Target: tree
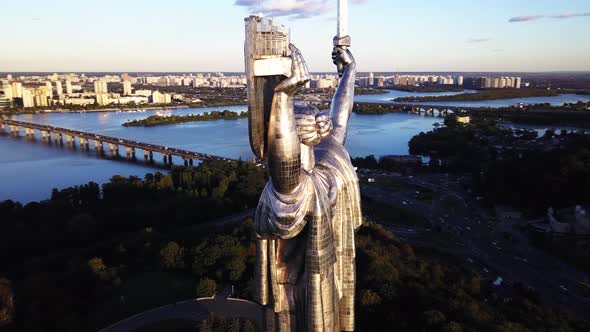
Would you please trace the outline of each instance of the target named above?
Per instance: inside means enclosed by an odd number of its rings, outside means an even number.
[[[198,283],[197,288],[197,296],[200,297],[209,297],[213,296],[216,292],[217,288],[217,285],[215,281],[208,278],[201,278]]]
[[[209,320],[206,320],[198,322],[197,327],[198,331],[201,332],[211,332],[212,330],[212,324]]]
[[[454,321],[451,321],[444,326],[442,330],[444,332],[463,332],[463,328],[462,325]]]
[[[240,332],[240,326],[241,328],[240,320],[236,318],[232,320],[227,324],[226,332]]]
[[[423,312],[423,320],[424,324],[428,329],[429,330],[434,327],[438,327],[445,323],[446,319],[445,315],[441,312],[436,310],[431,310]]]
[[[15,306],[14,294],[12,289],[12,285],[9,280],[4,278],[0,278],[0,327],[9,323],[12,322]]]
[[[246,320],[243,325],[242,331],[245,332],[255,332],[256,330],[255,324],[250,321],[251,320]]]
[[[495,331],[498,332],[531,332],[531,331],[522,325],[518,323],[510,322],[506,322],[496,327]]]
[[[160,250],[160,255],[161,265],[166,269],[184,268],[183,248],[177,243],[171,240],[165,247]]]
[[[103,261],[103,259],[98,257],[94,257],[88,261],[88,265],[94,274],[98,275],[106,270],[106,266]]]
[[[365,306],[368,307],[377,305],[381,304],[382,300],[380,296],[376,293],[373,291],[369,289],[370,290],[362,290],[360,293],[361,300],[360,302],[361,306]]]

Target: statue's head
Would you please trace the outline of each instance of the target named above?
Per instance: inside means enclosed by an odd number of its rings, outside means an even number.
[[[304,145],[313,146],[319,144],[321,140],[329,135],[332,129],[332,123],[328,111],[324,112],[320,112],[318,108],[310,104],[297,102],[294,106],[294,111],[300,140]]]

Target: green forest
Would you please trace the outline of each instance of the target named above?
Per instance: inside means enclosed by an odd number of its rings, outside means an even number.
[[[218,111],[206,112],[202,114],[195,114],[180,116],[175,115],[165,116],[153,115],[141,120],[134,120],[123,123],[122,125],[126,127],[137,127],[141,126],[148,127],[163,125],[169,125],[181,123],[205,121],[222,120],[230,120],[248,117],[248,112],[242,112],[240,113],[227,110],[223,111]]]
[[[482,90],[477,93],[468,93],[446,96],[433,96],[411,97],[400,97],[393,100],[397,102],[444,102],[467,101],[477,101],[501,99],[522,98],[530,97],[553,96],[561,95],[561,92],[557,90],[539,89],[490,89],[488,90]]]
[[[445,125],[426,133],[421,133],[410,140],[410,153],[418,155],[425,155],[431,157],[431,170],[446,171],[471,174],[474,189],[485,196],[486,200],[490,205],[505,204],[522,209],[532,216],[543,215],[549,206],[561,208],[590,203],[588,192],[590,185],[590,137],[582,132],[562,130],[558,132],[549,129],[540,137],[536,131],[500,126],[496,115],[479,112],[471,114],[471,123],[467,125],[458,124],[454,116],[448,116],[445,120]]]
[[[197,167],[175,168],[168,174],[148,174],[143,178],[116,176],[102,186],[92,183],[63,190],[54,190],[49,200],[25,205],[10,201],[0,202],[0,250],[0,319],[1,331],[93,331],[144,310],[198,296],[207,296],[230,285],[235,286],[237,296],[252,300],[253,268],[255,249],[251,215],[266,180],[264,170],[249,163],[211,161]],[[589,328],[587,323],[570,321],[566,315],[544,308],[532,291],[515,286],[518,295],[509,303],[500,300],[486,280],[453,258],[407,245],[377,224],[366,222],[357,235],[357,331],[376,331],[387,325],[398,331],[583,331]],[[212,326],[224,327],[218,330],[252,330],[251,324],[231,322],[201,323],[201,330],[211,330]],[[226,217],[238,214],[238,220],[224,221]]]

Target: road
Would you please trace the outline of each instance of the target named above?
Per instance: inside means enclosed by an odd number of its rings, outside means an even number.
[[[171,304],[143,312],[116,323],[99,331],[100,332],[129,332],[134,331],[144,326],[168,320],[184,320],[196,322],[202,321],[208,319],[209,315],[207,307],[203,304],[195,300],[187,300],[187,301]]]
[[[529,244],[526,234],[514,229],[514,225],[523,221],[498,221],[487,211],[481,208],[479,202],[460,185],[463,179],[444,175],[421,175],[410,177],[380,172],[372,172],[364,176],[376,178],[376,183],[362,183],[361,190],[363,196],[386,203],[418,211],[430,221],[434,228],[442,229],[446,236],[434,230],[401,225],[385,226],[401,239],[416,246],[430,247],[464,259],[467,265],[481,274],[483,280],[492,281],[501,276],[505,282],[504,291],[509,292],[512,285],[518,282],[533,288],[545,303],[584,318],[590,310],[590,300],[575,293],[581,282],[587,282],[588,274],[566,263],[560,259]],[[420,191],[435,193],[430,200],[422,199]],[[393,189],[387,183],[391,181],[406,184]],[[445,207],[450,202],[454,202],[453,208]]]

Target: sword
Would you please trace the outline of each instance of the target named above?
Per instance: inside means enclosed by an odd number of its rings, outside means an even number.
[[[351,39],[348,33],[348,0],[338,0],[338,11],[337,28],[337,32],[336,36],[333,41],[334,47],[340,47],[345,49],[351,46]],[[343,65],[339,64],[337,68],[340,76],[342,76]]]

